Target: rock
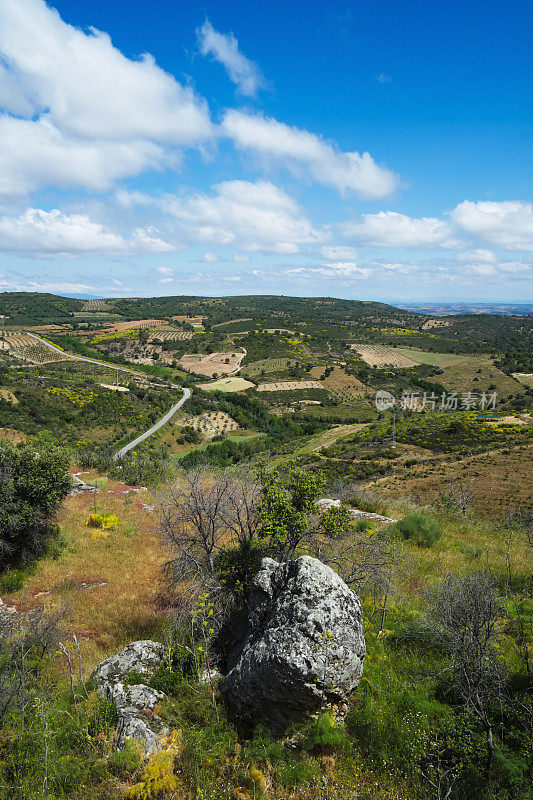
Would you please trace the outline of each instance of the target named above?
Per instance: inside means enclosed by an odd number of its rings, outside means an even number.
[[[292,723],[304,719],[326,704],[338,704],[346,701],[350,693],[360,682],[366,650],[362,621],[362,609],[358,598],[332,569],[313,558],[305,556],[283,564],[265,557],[253,582],[249,605],[248,626],[245,636],[229,655],[229,671],[221,687],[232,711],[246,721],[265,723],[276,733],[281,733]]]
[[[109,695],[115,701],[118,719],[117,726],[117,745],[119,749],[123,748],[128,738],[133,738],[140,743],[147,755],[157,752],[161,738],[169,735],[169,730],[162,720],[153,710],[157,703],[165,699],[165,694],[143,684],[128,686],[119,683],[111,688]]]
[[[71,496],[76,495],[83,492],[89,492],[96,493],[99,491],[97,487],[92,485],[88,484],[75,475],[72,475],[72,487],[68,494]]]
[[[395,523],[399,520],[391,518],[372,512],[367,512],[357,509],[350,509],[350,513],[353,518],[360,519],[365,519],[377,521],[385,523]]]
[[[117,654],[101,662],[94,671],[91,677],[97,691],[101,696],[112,699],[115,703],[117,711],[117,745],[119,749],[123,748],[128,738],[133,738],[140,743],[147,756],[161,749],[161,740],[170,733],[163,721],[153,710],[157,703],[165,699],[166,695],[144,684],[124,685],[127,676],[134,670],[143,674],[154,672],[161,665],[165,650],[162,644],[148,640],[140,640],[132,643]]]
[[[149,640],[139,640],[131,643],[117,654],[106,659],[98,665],[92,673],[91,678],[97,689],[104,689],[106,684],[111,685],[124,682],[128,675],[134,670],[143,674],[152,673],[161,665],[165,650],[163,644]]]
[[[323,512],[332,508],[341,508],[341,503],[340,499],[324,498],[317,500],[316,505],[321,509],[319,510]]]

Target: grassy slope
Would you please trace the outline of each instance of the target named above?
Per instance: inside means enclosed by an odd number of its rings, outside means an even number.
[[[435,699],[433,679],[421,681],[421,673],[432,666],[412,646],[405,649],[376,636],[373,624],[367,619],[368,656],[365,668],[366,682],[354,693],[349,728],[352,737],[349,751],[324,755],[295,751],[269,740],[244,741],[236,748],[237,734],[220,706],[220,722],[216,720],[206,690],[188,686],[165,711],[170,723],[181,729],[188,746],[180,761],[180,777],[193,791],[178,796],[192,799],[197,783],[208,800],[235,800],[234,787],[250,781],[250,766],[258,765],[277,800],[314,800],[321,796],[322,775],[327,775],[332,799],[343,800],[421,800],[427,796],[415,776],[407,780],[401,773],[409,768],[403,748],[411,739],[415,720],[421,734],[431,719],[438,720],[445,711]],[[98,661],[134,639],[161,636],[164,620],[155,603],[161,564],[166,554],[154,532],[155,515],[138,507],[141,500],[149,502],[147,494],[119,495],[120,485],[110,481],[107,492],[97,497],[98,508],[117,513],[122,525],[105,540],[92,540],[84,522],[95,500],[83,494],[66,500],[60,519],[67,545],[57,560],[44,559],[20,592],[3,599],[25,609],[41,604],[50,609],[68,607],[68,630],[80,638],[84,668],[88,672]],[[391,604],[385,626],[392,631],[423,608],[424,591],[449,571],[464,574],[489,563],[496,574],[505,574],[508,545],[512,548],[515,573],[528,574],[530,552],[523,537],[511,530],[497,535],[489,525],[481,520],[440,517],[445,533],[431,550],[406,544],[402,551],[398,592]],[[398,763],[385,763],[375,758],[374,737],[380,737],[383,753],[397,752]],[[105,798],[121,798],[121,787],[134,778],[123,774],[120,782],[107,784]],[[81,800],[98,792],[96,783],[91,789],[76,786],[64,796]],[[410,505],[386,501],[382,510],[399,517]],[[372,736],[365,735],[367,721],[372,727]]]

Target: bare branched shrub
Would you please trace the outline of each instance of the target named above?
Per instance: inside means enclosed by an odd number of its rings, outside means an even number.
[[[259,527],[259,509],[261,490],[253,473],[249,470],[234,472],[223,470],[215,472],[205,467],[198,467],[189,471],[183,471],[174,482],[161,493],[158,504],[161,533],[177,555],[166,563],[166,575],[170,585],[179,586],[193,597],[204,590],[213,593],[220,589],[216,575],[216,557],[224,549],[254,541]]]
[[[450,658],[448,674],[452,691],[462,704],[473,711],[486,733],[487,755],[487,771],[491,767],[495,752],[492,716],[492,703],[501,696],[506,683],[506,673],[497,648],[502,633],[503,619],[503,610],[497,595],[495,579],[489,572],[481,572],[462,577],[450,575],[435,589],[431,598],[428,619],[430,628]]]
[[[57,648],[60,632],[60,624],[65,612],[47,615],[40,609],[24,616],[7,612],[0,615],[0,725],[2,725],[8,716],[16,711],[23,714],[28,703],[33,700],[36,681],[43,662]]]

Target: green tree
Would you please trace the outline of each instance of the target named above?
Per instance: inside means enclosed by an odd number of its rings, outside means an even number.
[[[268,542],[269,547],[274,554],[285,559],[292,558],[301,544],[308,536],[312,527],[310,516],[318,513],[316,502],[325,485],[324,475],[296,468],[283,475],[279,470],[263,471],[261,475],[260,528],[259,537]]]
[[[0,443],[0,570],[41,554],[53,529],[53,516],[72,485],[68,471],[70,460],[67,450],[50,443],[45,437],[17,447],[6,441]]]

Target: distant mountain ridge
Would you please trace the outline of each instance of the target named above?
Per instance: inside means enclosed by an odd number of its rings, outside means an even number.
[[[512,315],[521,315],[528,316],[533,315],[533,304],[529,303],[520,304],[516,303],[484,303],[480,302],[464,303],[434,303],[427,302],[423,303],[397,303],[398,307],[418,313],[427,314],[433,316],[466,315],[479,314]]]

